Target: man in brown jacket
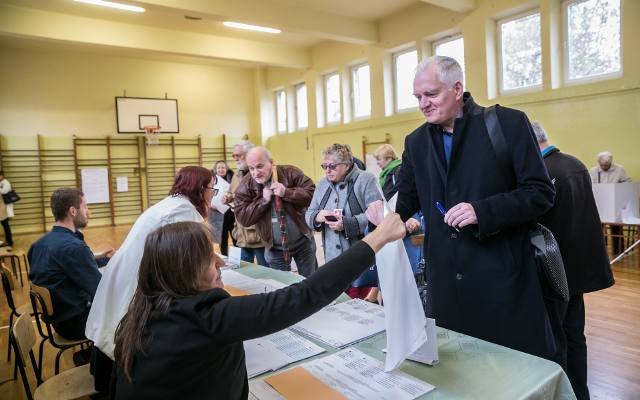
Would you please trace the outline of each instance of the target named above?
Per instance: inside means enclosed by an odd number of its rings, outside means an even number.
[[[271,268],[289,271],[291,258],[295,259],[300,274],[307,277],[318,268],[315,254],[316,248],[312,233],[304,219],[305,212],[312,199],[315,186],[310,178],[304,175],[302,171],[294,166],[282,165],[275,166],[268,150],[261,147],[254,147],[247,153],[246,160],[250,175],[243,178],[235,193],[235,210],[237,221],[244,225],[256,225],[260,237],[266,244],[265,257]]]
[[[265,249],[265,244],[260,238],[257,232],[255,225],[248,226],[244,226],[236,220],[234,226],[232,234],[236,241],[237,246],[241,249],[241,260],[253,263],[255,258],[255,262],[260,265],[269,266],[264,257]],[[248,151],[255,146],[251,142],[244,140],[234,146],[232,155],[237,167],[237,171],[233,176],[231,181],[229,190],[225,196],[224,201],[228,204],[235,210],[234,200],[236,191],[244,176],[248,174],[248,168],[246,162],[246,156]]]

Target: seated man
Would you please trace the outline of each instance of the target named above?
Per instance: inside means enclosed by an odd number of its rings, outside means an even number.
[[[82,233],[78,230],[87,227],[89,212],[84,195],[80,190],[72,188],[62,188],[54,191],[51,197],[51,210],[56,221],[52,229],[32,245],[27,254],[31,268],[29,276],[32,283],[46,288],[50,291],[54,312],[50,321],[57,333],[70,340],[85,339],[85,327],[91,304],[101,277],[98,267],[106,265],[109,258],[113,253],[113,249],[94,255],[85,242]]]

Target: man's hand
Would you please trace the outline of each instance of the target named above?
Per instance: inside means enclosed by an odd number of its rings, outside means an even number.
[[[462,202],[456,205],[447,211],[444,217],[444,222],[450,226],[457,228],[462,228],[468,225],[477,224],[478,222],[476,214],[473,206],[469,203]]]
[[[115,249],[111,248],[109,249],[98,253],[94,253],[94,257],[97,259],[102,258],[112,258],[115,253]]]
[[[276,196],[281,197],[281,198],[284,197],[286,188],[284,185],[278,182],[274,182],[270,187],[270,188]]]
[[[420,222],[414,218],[410,218],[405,222],[405,226],[408,233],[412,233],[419,229],[420,227]]]
[[[270,202],[273,194],[272,188],[264,187],[263,190],[263,197],[265,201]]]
[[[324,209],[319,211],[315,218],[315,222],[318,224],[326,223],[325,216],[330,215],[334,215],[333,211],[325,210]]]
[[[379,226],[384,217],[384,204],[381,200],[377,200],[372,202],[369,206],[365,212],[365,214],[370,222],[374,225]]]

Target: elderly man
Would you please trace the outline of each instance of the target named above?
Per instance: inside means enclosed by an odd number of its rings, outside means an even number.
[[[114,249],[98,254],[93,253],[85,242],[81,229],[86,227],[90,215],[84,195],[80,190],[72,188],[62,188],[54,191],[51,197],[51,209],[56,222],[51,230],[32,245],[27,254],[31,268],[29,278],[35,284],[49,289],[55,311],[51,322],[55,330],[62,336],[71,340],[85,339],[85,327],[92,301],[101,278],[98,267],[106,265]]]
[[[502,170],[488,134],[482,109],[463,88],[461,67],[453,58],[436,56],[427,59],[418,66],[414,80],[414,94],[427,121],[405,139],[397,209],[404,221],[421,208],[427,221],[425,251],[428,268],[427,281],[429,289],[428,312],[440,326],[545,358],[554,356],[555,348],[528,233],[528,225],[553,205],[554,190],[541,159],[529,121],[523,112],[503,107],[496,109],[512,171]]]
[[[237,246],[241,249],[241,260],[253,263],[255,258],[257,264],[267,266],[264,254],[265,252],[265,244],[259,237],[255,226],[244,226],[236,220],[234,226],[232,234],[236,241]],[[244,140],[234,146],[232,156],[235,161],[238,172],[234,174],[230,184],[229,190],[224,198],[225,203],[229,204],[235,209],[234,201],[235,193],[244,176],[248,175],[248,167],[246,163],[246,153],[255,146],[251,142]]]
[[[597,159],[598,165],[591,168],[590,173],[592,183],[617,183],[630,182],[631,179],[626,172],[623,166],[613,163],[613,157],[611,153],[607,151],[598,154]]]
[[[235,193],[235,209],[237,221],[246,226],[256,224],[260,237],[266,244],[265,258],[271,268],[289,271],[291,258],[295,259],[299,273],[307,277],[318,268],[315,255],[316,247],[311,231],[305,222],[305,212],[311,201],[315,187],[311,179],[304,175],[302,171],[294,166],[282,165],[274,166],[270,151],[261,147],[254,147],[247,153],[246,160],[250,175],[244,177]]]
[[[583,294],[607,288],[613,285],[614,281],[606,250],[598,213],[587,168],[575,157],[562,153],[556,146],[549,145],[547,135],[540,123],[534,122],[533,127],[543,159],[556,190],[555,205],[539,220],[554,233],[561,251],[571,296],[568,304],[556,302],[556,312],[561,326],[559,344],[570,382],[578,399],[590,399],[587,384],[587,350],[586,339],[584,335],[585,313]]]

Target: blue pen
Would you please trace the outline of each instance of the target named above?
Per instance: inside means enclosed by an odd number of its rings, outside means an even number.
[[[438,201],[435,203],[436,207],[443,217],[446,213],[446,210],[442,204]],[[459,228],[453,227],[457,232],[460,232]]]

